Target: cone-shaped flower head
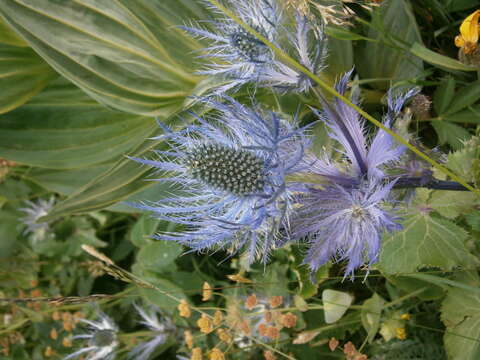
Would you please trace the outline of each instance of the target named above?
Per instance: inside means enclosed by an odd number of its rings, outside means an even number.
[[[382,233],[399,229],[398,219],[388,211],[389,194],[395,181],[387,181],[385,175],[385,166],[399,160],[404,148],[395,144],[391,136],[383,130],[379,130],[370,142],[366,139],[364,123],[357,112],[337,98],[332,105],[325,102],[323,112],[316,112],[330,129],[330,135],[342,146],[339,150],[347,161],[340,165],[329,160],[324,156],[316,159],[313,154],[306,158],[312,165],[308,170],[314,175],[321,176],[329,181],[323,188],[312,186],[308,192],[299,196],[300,207],[295,217],[293,236],[306,236],[310,246],[305,262],[314,271],[330,260],[348,260],[345,275],[353,275],[353,271],[364,263],[372,264],[378,260]],[[396,97],[390,91],[388,102],[388,112],[384,120],[384,125],[390,127],[395,118],[400,112],[405,101],[418,91],[412,90],[402,96]],[[339,81],[336,88],[341,94],[345,94],[350,72]],[[357,99],[353,95],[352,102],[357,103]]]
[[[270,250],[278,246],[277,233],[280,228],[288,228],[288,219],[292,209],[291,197],[298,185],[286,182],[286,176],[300,170],[305,148],[310,144],[301,129],[274,112],[248,108],[231,98],[225,97],[223,102],[208,100],[203,101],[216,110],[216,115],[211,116],[208,123],[204,118],[196,117],[198,123],[176,132],[164,126],[165,134],[159,137],[169,141],[172,150],[156,152],[162,158],[158,160],[136,160],[172,175],[157,180],[174,182],[184,195],[166,199],[152,204],[146,203],[135,206],[153,212],[157,218],[186,225],[186,230],[179,232],[157,234],[158,239],[176,241],[198,251],[213,248],[226,248],[233,253],[244,246],[248,249],[249,261],[253,261],[259,254],[265,262]]]
[[[153,337],[149,340],[138,344],[130,353],[128,358],[134,360],[147,360],[157,348],[165,343],[170,335],[174,335],[176,328],[170,319],[162,315],[159,309],[154,307],[147,310],[143,309],[136,304],[135,307],[142,319],[141,324],[147,326],[149,330],[153,332]]]
[[[99,310],[98,315],[98,320],[94,321],[83,319],[80,320],[89,326],[89,333],[74,336],[74,339],[88,339],[87,343],[85,347],[67,356],[64,360],[72,359],[85,354],[84,360],[110,360],[114,359],[114,353],[115,349],[118,345],[117,335],[118,329],[117,325],[105,314]]]
[[[243,28],[232,19],[228,18],[215,7],[211,8],[218,18],[213,21],[203,21],[205,27],[199,25],[182,28],[198,38],[204,38],[212,41],[212,45],[203,50],[208,54],[201,56],[210,58],[214,61],[207,69],[200,72],[201,74],[222,75],[228,80],[227,84],[217,89],[216,93],[221,93],[229,89],[234,88],[251,81],[256,81],[261,73],[270,65],[273,55],[269,47]],[[278,27],[282,17],[281,11],[276,0],[226,0],[225,4],[230,9],[243,21],[254,29],[271,42],[276,42]]]

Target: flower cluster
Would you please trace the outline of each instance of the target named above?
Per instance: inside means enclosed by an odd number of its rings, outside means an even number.
[[[312,110],[329,129],[331,138],[337,142],[343,162],[333,162],[327,154],[314,154],[309,151],[310,141],[306,129],[297,126],[297,119],[290,120],[286,115],[262,109],[256,103],[251,109],[225,94],[229,91],[249,82],[286,92],[306,93],[315,86],[305,70],[317,75],[323,70],[327,47],[322,25],[298,11],[294,14],[296,31],[291,35],[282,20],[288,16],[275,0],[241,0],[227,3],[238,19],[222,18],[205,22],[203,27],[183,27],[191,34],[214,41],[204,55],[217,59],[204,74],[223,75],[228,84],[214,90],[217,96],[199,100],[204,106],[215,110],[207,117],[193,116],[196,122],[177,132],[160,122],[165,133],[156,139],[167,141],[171,149],[156,152],[157,159],[133,159],[158,170],[163,176],[157,180],[175,183],[179,195],[153,203],[145,202],[132,205],[153,213],[155,217],[183,225],[183,231],[156,234],[157,239],[177,242],[197,251],[224,249],[233,254],[245,248],[249,263],[260,257],[265,263],[271,251],[291,241],[306,241],[309,249],[304,261],[313,273],[330,260],[347,260],[345,275],[350,275],[364,263],[373,264],[378,260],[382,234],[400,229],[399,220],[391,209],[393,201],[391,194],[396,180],[388,174],[388,166],[398,162],[405,148],[395,144],[392,137],[382,129],[371,137],[367,137],[365,124],[358,112],[339,99],[328,101],[316,90],[323,110]],[[407,100],[418,91],[412,90],[397,98],[391,91],[388,96],[388,111],[383,126],[390,128]],[[271,43],[289,54],[302,66],[294,67],[277,59]],[[335,87],[340,94],[346,94],[351,71],[342,77]],[[239,25],[239,19],[252,28],[271,44],[266,44]],[[358,96],[352,91],[351,102],[358,104]]]
[[[87,339],[86,346],[67,356],[64,360],[78,358],[81,354],[85,360],[110,360],[115,358],[119,345],[119,328],[111,318],[101,311],[96,309],[98,320],[79,319],[82,322],[88,325],[88,332],[73,337],[73,339]],[[150,333],[150,337],[147,341],[141,342],[129,352],[128,359],[145,360],[150,359],[155,350],[167,342],[168,337],[174,335],[176,331],[176,327],[170,319],[162,315],[160,310],[157,308],[144,309],[137,305],[133,305],[142,319],[140,324],[146,326]]]
[[[251,34],[231,18],[221,19],[213,21],[205,21],[203,27],[198,24],[181,28],[197,37],[210,40],[214,43],[203,50],[207,53],[201,56],[210,58],[215,61],[206,68],[198,73],[203,74],[221,76],[226,83],[215,90],[215,94],[221,94],[231,89],[236,89],[243,84],[252,83],[261,86],[273,87],[281,91],[287,91],[306,92],[313,85],[310,79],[297,69],[293,69],[279,61],[272,50],[268,45]],[[227,2],[228,7],[245,23],[261,35],[271,44],[288,52],[292,48],[292,56],[296,58],[300,64],[316,75],[323,69],[327,46],[326,38],[323,27],[299,12],[296,15],[296,30],[293,36],[289,34],[283,21],[285,17],[277,0],[239,0]],[[214,13],[218,12],[217,8],[213,8]]]
[[[266,261],[271,250],[281,244],[278,237],[280,229],[288,229],[289,219],[293,209],[292,199],[294,192],[298,190],[298,184],[286,181],[288,175],[299,172],[304,165],[301,161],[310,142],[302,129],[275,112],[249,108],[226,96],[223,102],[204,100],[205,104],[214,108],[219,112],[209,118],[210,122],[197,116],[198,123],[176,132],[162,124],[165,134],[158,138],[167,140],[172,148],[167,151],[157,151],[158,160],[135,159],[140,162],[172,175],[158,180],[175,182],[183,196],[165,199],[158,203],[132,204],[143,210],[152,211],[157,218],[186,225],[187,229],[181,232],[157,234],[157,239],[176,241],[198,251],[214,248],[226,248],[233,253],[242,248],[246,248],[250,262],[259,257]]]

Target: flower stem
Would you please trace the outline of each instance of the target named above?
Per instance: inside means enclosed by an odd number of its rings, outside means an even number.
[[[458,182],[452,181],[445,181],[436,179],[432,179],[427,181],[421,177],[403,177],[398,179],[394,186],[395,189],[410,188],[425,188],[437,190],[463,191],[468,191],[470,190]]]

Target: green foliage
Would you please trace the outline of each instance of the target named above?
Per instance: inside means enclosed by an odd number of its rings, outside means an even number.
[[[13,0],[1,2],[0,10],[9,25],[16,31],[57,71],[78,86],[93,98],[111,107],[136,114],[167,116],[179,108],[198,80],[191,73],[192,50],[198,49],[198,45],[184,36],[181,30],[172,26],[178,23],[179,15],[191,14],[196,7],[186,1],[178,3],[172,0],[161,2],[121,0],[102,2],[86,0],[76,2],[28,1],[19,2]]]
[[[442,320],[447,328],[444,337],[445,346],[449,359],[460,360],[460,359],[471,360],[477,359],[480,355],[480,345],[478,341],[480,334],[480,294],[463,289],[451,287],[442,305],[441,314]],[[476,272],[467,272],[458,276],[457,280],[470,286],[478,287],[480,284],[480,280]]]
[[[375,85],[382,89],[386,89],[390,86],[390,82],[397,82],[402,80],[414,78],[421,75],[423,71],[423,61],[420,59],[402,50],[416,42],[421,42],[421,35],[409,1],[405,0],[400,0],[396,1],[385,1],[379,8],[374,10],[372,14],[372,21],[369,26],[367,37],[377,41],[372,41],[366,42],[360,50],[356,54],[356,63],[358,71],[363,78],[382,79],[389,79],[388,81],[376,82]]]

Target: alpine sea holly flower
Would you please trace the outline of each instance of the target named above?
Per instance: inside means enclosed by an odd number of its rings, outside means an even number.
[[[185,30],[197,37],[207,39],[214,43],[203,50],[208,54],[201,56],[211,58],[215,61],[199,74],[222,75],[227,79],[228,83],[215,90],[217,94],[236,88],[246,83],[257,80],[261,73],[270,66],[273,54],[269,47],[230,18],[224,18],[224,14],[214,7],[212,9],[219,19],[212,21],[202,21],[210,27],[181,27]],[[276,43],[278,27],[282,17],[281,11],[276,0],[227,0],[228,7],[242,20],[271,42]]]
[[[74,336],[73,339],[89,339],[85,347],[67,356],[64,360],[71,359],[83,354],[87,353],[87,357],[83,360],[112,360],[114,357],[114,351],[118,344],[117,336],[118,330],[117,326],[107,315],[100,311],[98,312],[100,320],[94,321],[83,319],[79,320],[89,325],[90,330],[89,333]]]
[[[46,216],[53,206],[55,202],[55,198],[52,196],[49,200],[39,199],[35,202],[31,201],[24,201],[29,206],[18,209],[22,211],[27,215],[20,220],[27,226],[23,233],[25,234],[30,234],[32,241],[35,243],[42,240],[47,236],[50,229],[48,222],[37,222],[41,217]]]
[[[142,318],[141,324],[146,326],[153,332],[153,336],[150,340],[139,344],[130,352],[129,357],[130,359],[141,360],[148,360],[155,350],[157,348],[166,342],[169,336],[175,333],[176,328],[170,319],[161,315],[159,309],[153,307],[149,310],[145,310],[135,304],[136,310]],[[159,316],[162,316],[161,320]]]
[[[365,125],[357,112],[337,98],[332,104],[323,102],[323,113],[317,113],[330,129],[330,134],[343,148],[338,150],[343,154],[346,160],[343,164],[337,164],[329,160],[325,156],[318,158],[309,169],[310,174],[326,179],[327,183],[321,189],[312,185],[307,193],[299,195],[298,200],[301,204],[293,222],[293,236],[300,237],[305,236],[310,245],[308,253],[304,261],[314,271],[331,259],[348,261],[345,276],[353,274],[354,270],[366,262],[370,265],[378,260],[382,233],[400,229],[397,218],[386,209],[390,200],[389,194],[396,181],[386,181],[385,166],[397,162],[404,151],[404,147],[396,145],[390,135],[383,130],[379,130],[372,140],[368,141],[365,135]],[[389,128],[400,112],[406,100],[419,91],[415,89],[395,98],[391,91],[388,98],[388,111],[384,119],[384,125]],[[336,87],[341,94],[345,94],[350,73],[347,73],[338,83]],[[353,91],[352,102],[359,103]],[[309,155],[307,159],[311,162],[315,155]]]
[[[385,203],[389,200],[388,196],[394,182],[383,185],[377,179],[372,179],[357,187],[344,187],[340,185],[331,185],[323,189],[312,188],[307,196],[302,200],[302,207],[298,210],[295,226],[297,230],[295,235],[306,236],[310,247],[304,261],[314,273],[321,266],[332,259],[337,261],[348,260],[344,276],[353,275],[355,269],[359,268],[367,260],[369,266],[378,260],[381,243],[381,236],[386,231],[396,231],[402,227],[397,223],[397,218],[384,208]]]
[[[297,14],[296,19],[296,32],[295,36],[289,36],[289,40],[293,45],[297,54],[297,61],[314,74],[319,74],[324,68],[324,63],[327,53],[327,44],[326,37],[323,30],[323,26],[314,24],[303,15]],[[300,71],[275,60],[271,67],[266,68],[260,75],[260,82],[264,85],[272,86],[280,90],[286,91],[307,92],[315,83],[306,75]]]
[[[176,132],[161,124],[166,134],[157,138],[168,140],[172,148],[168,151],[157,151],[160,160],[134,159],[171,175],[157,180],[174,182],[185,195],[161,200],[157,203],[133,205],[141,209],[152,211],[157,218],[186,225],[186,230],[179,232],[157,234],[158,239],[175,241],[198,251],[214,248],[227,248],[233,253],[242,248],[247,248],[249,262],[260,256],[266,262],[271,249],[282,245],[278,242],[277,235],[280,228],[288,229],[288,221],[292,208],[292,193],[298,189],[298,184],[286,182],[286,176],[301,169],[304,151],[310,142],[305,136],[304,131],[275,112],[249,108],[226,96],[223,101],[202,100],[216,110],[216,115],[211,116],[209,121],[194,115],[198,123]]]

